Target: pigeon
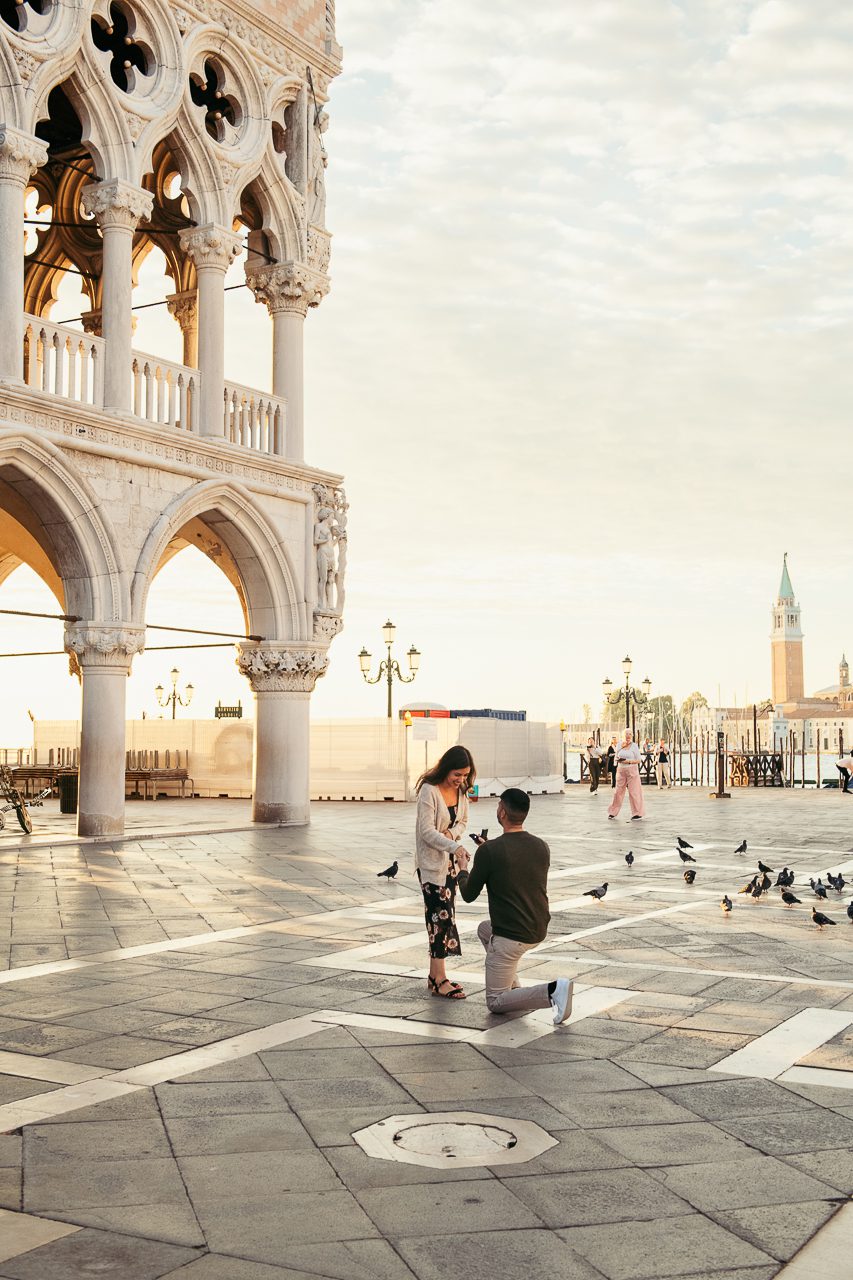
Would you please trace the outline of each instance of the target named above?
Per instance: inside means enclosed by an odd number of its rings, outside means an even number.
[[[815,894],[820,899],[826,900],[827,896],[827,892],[825,887],[819,879],[811,885]]]
[[[693,868],[684,869],[683,876],[684,880],[688,885],[692,885],[696,877],[696,872]]]
[[[720,903],[721,908],[724,914],[729,914],[732,910],[732,903],[728,896],[724,895]]]
[[[680,849],[690,849],[694,847],[678,835],[676,838],[678,845]]]
[[[786,887],[790,887],[794,884],[795,876],[793,871],[789,869],[786,869],[786,873],[785,880]]]
[[[599,901],[603,899],[606,894],[608,887],[608,882],[605,882],[600,886],[584,892],[583,896],[590,896]]]
[[[739,894],[743,894],[752,893],[758,882],[758,877],[756,874],[751,881],[738,891]]]
[[[787,877],[787,867],[784,867],[778,874],[774,887],[786,887],[788,882]]]
[[[692,856],[683,849],[679,849],[678,852],[679,856],[683,863],[692,862],[697,861]]]
[[[845,882],[842,875],[834,876],[831,872],[827,872],[827,879],[831,888],[835,891],[840,893],[844,890]]]
[[[635,859],[632,851],[629,851],[625,856],[625,861],[629,868],[632,867]]]
[[[395,860],[390,866],[383,871],[377,874],[377,879],[383,876],[390,880],[396,877],[398,870],[398,862]]]
[[[763,891],[760,883],[756,883],[756,884],[751,893],[752,900],[758,901],[762,895]]]
[[[824,914],[817,911],[814,906],[812,909],[812,919],[821,931],[825,925],[830,925],[834,926],[837,922]]]
[[[759,886],[762,893],[766,893],[771,886],[771,881],[769,876],[765,873],[762,877]]]
[[[771,873],[775,870],[773,868],[765,865],[760,859],[757,864],[759,871],[766,874]]]
[[[849,919],[853,922],[853,900],[847,905],[847,915]]]
[[[747,850],[747,842],[745,838],[740,844],[734,851],[735,854],[744,854]]]
[[[792,893],[784,889],[781,895],[782,900],[786,907],[789,907],[795,904],[800,904],[801,900]]]

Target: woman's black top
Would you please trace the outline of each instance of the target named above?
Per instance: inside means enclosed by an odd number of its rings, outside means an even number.
[[[457,805],[448,805],[448,811],[450,816],[451,822],[451,827],[456,824],[457,810]]]

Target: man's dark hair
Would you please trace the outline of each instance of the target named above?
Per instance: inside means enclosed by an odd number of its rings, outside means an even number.
[[[527,793],[517,788],[510,788],[501,793],[500,800],[510,820],[515,824],[522,824],[528,815],[530,808],[530,799]]]

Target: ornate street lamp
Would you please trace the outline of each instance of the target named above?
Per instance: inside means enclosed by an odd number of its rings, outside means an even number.
[[[602,687],[605,705],[616,705],[624,695],[625,701],[625,729],[631,728],[631,711],[632,699],[635,705],[638,701],[638,689],[630,685],[630,677],[633,664],[630,656],[626,655],[623,659],[621,664],[625,678],[624,694],[621,688],[617,693],[614,702],[613,693],[613,685],[609,678],[604,680]],[[651,681],[647,676],[641,683],[642,690],[646,701],[648,701],[651,688]]]
[[[170,673],[172,685],[172,692],[164,695],[164,687],[158,684],[155,688],[155,693],[158,703],[162,708],[171,705],[172,710],[171,719],[176,719],[176,706],[188,707],[193,699],[194,687],[192,683],[188,683],[185,688],[183,694],[178,694],[177,685],[180,674],[178,668],[173,668]]]
[[[361,673],[366,683],[376,685],[384,676],[387,682],[387,715],[389,719],[393,717],[392,700],[393,683],[395,678],[404,683],[412,683],[418,671],[421,655],[413,644],[406,653],[410,675],[404,676],[397,660],[392,658],[391,651],[396,631],[395,625],[388,619],[382,629],[383,640],[387,647],[387,657],[380,662],[377,675],[373,678],[369,675],[372,659],[372,654],[363,647],[358,656]]]

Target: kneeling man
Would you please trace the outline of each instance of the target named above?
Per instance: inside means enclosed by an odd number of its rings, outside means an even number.
[[[478,935],[486,951],[485,970],[487,1007],[494,1013],[553,1007],[555,1026],[566,1021],[571,1013],[573,983],[565,978],[523,988],[517,981],[517,965],[525,954],[545,939],[550,918],[547,889],[550,852],[547,843],[522,829],[530,807],[529,796],[518,788],[510,788],[503,793],[498,801],[497,820],[504,833],[492,841],[479,842],[472,869],[468,872],[469,856],[459,851],[457,887],[465,902],[473,902],[486,887],[490,919],[479,924]]]

